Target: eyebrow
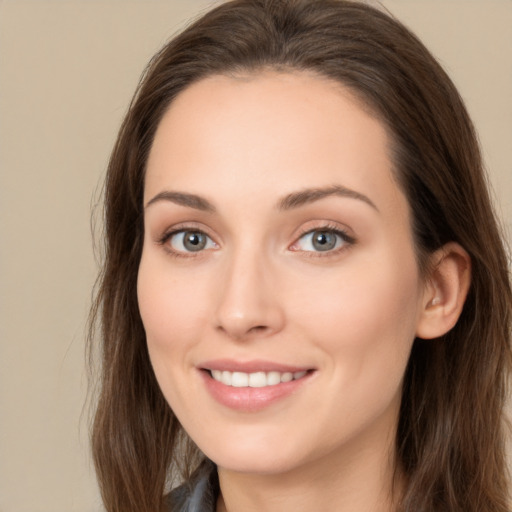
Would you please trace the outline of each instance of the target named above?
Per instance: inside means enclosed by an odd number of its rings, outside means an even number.
[[[284,211],[294,209],[317,201],[332,196],[337,196],[359,200],[367,204],[377,211],[379,211],[376,205],[365,195],[353,190],[340,185],[334,185],[329,187],[319,188],[307,188],[284,196],[277,204],[277,210]],[[167,201],[183,206],[211,213],[216,213],[216,208],[208,200],[200,196],[193,194],[175,191],[162,191],[156,195],[146,203],[145,208],[147,208],[156,202]]]
[[[210,202],[204,198],[194,194],[172,191],[162,191],[156,195],[146,203],[145,208],[147,208],[153,204],[160,201],[168,201],[183,206],[211,213],[215,213],[216,209]]]
[[[362,201],[370,206],[377,211],[379,211],[375,203],[366,196],[358,192],[340,185],[334,185],[324,188],[310,188],[295,192],[287,195],[278,202],[278,210],[288,210],[300,207],[330,196],[336,196],[354,199]]]

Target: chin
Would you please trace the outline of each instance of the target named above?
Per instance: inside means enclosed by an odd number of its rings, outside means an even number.
[[[304,454],[299,453],[298,447],[288,446],[281,439],[278,443],[274,440],[254,439],[249,438],[243,442],[236,443],[232,436],[224,436],[227,442],[211,444],[203,449],[203,453],[220,467],[228,471],[257,474],[283,474],[303,464]]]
[[[253,455],[251,459],[248,455],[241,457],[236,455],[232,456],[219,457],[217,460],[211,459],[222,469],[232,472],[251,474],[270,475],[284,474],[294,469],[299,465],[297,461],[284,458],[281,454],[278,458],[271,457],[267,454],[262,454],[260,450],[257,456]]]

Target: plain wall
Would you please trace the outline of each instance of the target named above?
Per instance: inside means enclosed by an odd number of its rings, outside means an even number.
[[[54,1],[0,0],[0,512],[81,512],[102,510],[88,452],[88,415],[83,409],[86,390],[84,343],[84,327],[96,270],[90,231],[91,207],[95,200],[117,130],[144,65],[154,52],[189,18],[210,3],[203,0],[102,0],[66,0]],[[512,0],[386,0],[384,5],[418,34],[446,68],[464,97],[480,135],[485,157],[504,222],[512,227]]]

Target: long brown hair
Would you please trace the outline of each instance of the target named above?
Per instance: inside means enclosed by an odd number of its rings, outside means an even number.
[[[266,68],[288,71],[309,70],[347,86],[387,128],[393,142],[392,155],[397,179],[407,196],[412,213],[418,263],[424,272],[427,255],[451,240],[460,243],[472,259],[472,284],[459,322],[447,335],[435,340],[415,340],[406,373],[396,443],[397,465],[407,478],[399,510],[414,512],[508,512],[508,502],[503,409],[511,360],[510,343],[512,300],[506,255],[491,205],[475,132],[459,94],[444,71],[419,40],[391,16],[361,3],[339,0],[235,0],[216,7],[167,44],[149,63],[123,123],[110,160],[105,187],[104,217],[106,241],[104,263],[91,316],[91,333],[100,325],[102,366],[98,401],[92,435],[94,458],[105,505],[109,512],[154,512],[160,510],[170,472],[182,469],[185,473],[201,462],[201,455],[188,439],[162,395],[152,371],[137,302],[136,282],[143,241],[143,195],[145,166],[157,125],[171,102],[185,87],[209,75],[259,71]]]

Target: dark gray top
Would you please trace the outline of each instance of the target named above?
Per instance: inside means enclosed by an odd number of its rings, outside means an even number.
[[[191,478],[191,479],[178,487],[172,490],[166,498],[167,512],[215,512],[217,499],[219,494],[219,485],[216,467],[211,461],[205,461]]]

